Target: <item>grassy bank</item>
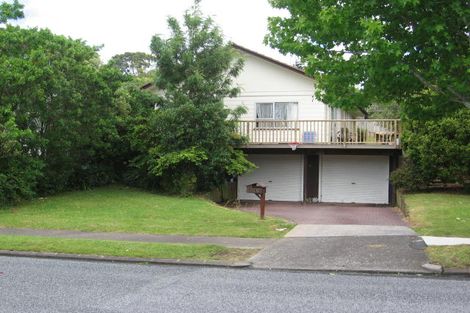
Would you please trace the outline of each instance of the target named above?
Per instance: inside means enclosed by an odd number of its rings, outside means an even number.
[[[470,195],[454,193],[424,193],[410,194],[406,195],[405,199],[409,215],[409,221],[411,225],[420,235],[452,237],[470,237]],[[463,246],[432,246],[427,248],[426,252],[431,262],[439,264],[447,268],[463,268],[470,267],[470,246],[461,245]]]
[[[409,212],[409,220],[412,227],[421,235],[436,236],[459,237],[470,237],[470,195],[451,193],[419,193],[406,195],[405,201]]]
[[[56,229],[90,231],[185,235],[242,237],[257,237],[261,238],[282,237],[293,225],[281,219],[268,218],[260,221],[255,214],[224,208],[204,199],[197,197],[176,197],[156,194],[136,189],[114,186],[87,191],[81,191],[65,193],[43,199],[38,199],[6,209],[0,209],[0,227],[44,229]]]
[[[194,260],[215,260],[236,261],[248,258],[256,252],[256,250],[248,249],[231,249],[215,245],[210,245],[150,243],[102,240],[73,239],[69,239],[23,236],[6,236],[0,236],[0,250],[27,251],[78,254],[108,256],[121,256],[145,258],[183,259]]]
[[[427,247],[426,251],[431,262],[440,264],[446,268],[470,268],[470,245],[461,245],[459,246],[439,246]]]

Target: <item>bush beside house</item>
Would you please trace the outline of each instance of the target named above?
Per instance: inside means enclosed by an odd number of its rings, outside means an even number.
[[[117,182],[184,194],[211,189],[222,185],[227,178],[244,173],[253,166],[236,147],[243,139],[235,135],[235,121],[242,110],[227,110],[221,100],[228,96],[235,96],[238,90],[230,85],[244,64],[229,44],[224,41],[221,31],[212,21],[201,14],[197,4],[185,14],[182,26],[172,17],[168,21],[172,36],[167,39],[155,36],[152,41],[153,56],[144,55],[144,64],[139,63],[142,58],[127,58],[122,62],[117,62],[115,57],[108,65],[101,64],[95,47],[90,47],[82,41],[56,35],[45,29],[24,29],[6,24],[8,19],[22,18],[22,6],[16,2],[0,6],[0,23],[7,25],[0,29],[0,151],[0,206],[38,195],[46,195],[66,190],[85,189]],[[155,59],[159,69],[152,77],[161,93],[158,97],[140,89],[141,78],[133,74],[150,76],[146,69]],[[129,61],[136,62],[138,70],[126,71]]]

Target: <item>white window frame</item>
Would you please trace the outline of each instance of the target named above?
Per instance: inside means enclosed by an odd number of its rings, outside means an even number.
[[[276,102],[258,102],[257,101],[255,111],[257,124],[256,122],[256,128],[293,128],[296,126],[288,121],[298,121],[298,102],[294,101],[278,101]],[[295,104],[295,119],[276,119],[276,104],[286,104],[284,103],[291,104]],[[258,113],[259,109],[257,108],[262,104],[272,104],[272,117],[259,118]],[[267,123],[263,123],[263,121],[266,122]]]

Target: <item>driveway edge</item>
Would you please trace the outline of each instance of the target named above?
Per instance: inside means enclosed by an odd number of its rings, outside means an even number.
[[[34,258],[57,259],[69,260],[86,261],[111,262],[116,263],[129,263],[171,265],[203,266],[210,267],[242,268],[250,267],[252,263],[246,262],[237,262],[211,261],[192,260],[170,259],[148,258],[123,257],[119,256],[109,256],[87,255],[75,254],[55,253],[20,251],[0,250],[0,256],[25,257]]]

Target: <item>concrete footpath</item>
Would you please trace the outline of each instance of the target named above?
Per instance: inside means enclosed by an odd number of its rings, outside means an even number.
[[[421,266],[428,262],[423,250],[413,248],[412,243],[420,238],[413,236],[349,236],[345,237],[335,236],[333,237],[291,238],[283,239],[264,249],[250,260],[255,268],[313,270],[358,271],[400,273],[430,273]]]
[[[247,262],[202,261],[155,259],[147,259],[120,257],[62,254],[58,253],[0,251],[0,255],[81,260],[138,263],[217,266],[240,267],[246,267],[251,265],[252,268],[265,269],[323,271],[335,271],[379,273],[429,274],[434,273],[455,274],[470,274],[468,270],[458,270],[437,268],[433,265],[422,267],[429,262],[424,252],[426,245],[425,241],[409,228],[404,226],[354,225],[318,225],[300,224],[288,233],[284,239],[268,239],[190,236],[89,232],[57,230],[19,229],[11,228],[0,228],[0,235],[106,240],[164,243],[207,244],[221,245],[232,248],[259,249],[262,250]],[[450,242],[448,238],[441,242]],[[456,242],[454,237],[451,242]]]
[[[428,246],[441,246],[462,245],[470,245],[470,238],[454,237],[446,237],[426,236],[421,236],[421,237]]]
[[[276,269],[319,270],[353,271],[368,272],[399,273],[425,274],[432,273],[421,266],[428,262],[424,250],[426,246],[413,230],[404,226],[354,225],[318,225],[300,224],[288,233],[285,238],[262,250],[250,260],[255,268]]]
[[[199,244],[209,244],[220,245],[231,248],[260,249],[272,244],[277,240],[275,239],[241,238],[235,237],[216,237],[194,236],[164,235],[142,234],[107,232],[87,232],[64,230],[48,230],[16,228],[0,228],[0,235],[7,235],[28,236],[62,238],[84,239],[107,240],[130,241],[138,242],[161,243]]]

